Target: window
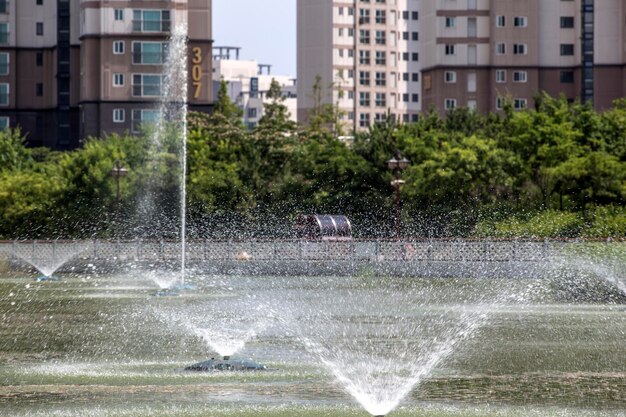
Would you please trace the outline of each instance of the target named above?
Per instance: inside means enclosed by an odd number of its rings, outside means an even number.
[[[133,74],[133,96],[138,97],[161,97],[162,75],[158,74]]]
[[[514,71],[513,74],[513,82],[516,83],[526,83],[527,81],[527,72],[525,71]]]
[[[456,99],[446,98],[444,101],[444,108],[447,110],[451,110],[456,108]]]
[[[124,41],[114,41],[113,44],[113,54],[120,55],[120,54],[124,54],[125,50],[125,45]]]
[[[7,83],[0,83],[0,105],[4,106],[8,106],[9,102],[9,84]]]
[[[363,128],[371,126],[370,125],[370,115],[367,113],[360,113],[359,124],[359,126]]]
[[[360,43],[365,44],[369,44],[370,42],[370,31],[368,30],[360,30],[359,33],[359,39]]]
[[[503,43],[497,43],[495,47],[496,56],[497,55],[504,55],[506,52],[506,45]]]
[[[414,82],[418,82],[419,80],[419,73],[412,73],[412,81]]]
[[[359,95],[359,105],[365,107],[369,107],[370,105],[370,93],[366,92],[360,92]]]
[[[446,17],[445,20],[445,27],[448,28],[454,28],[456,25],[456,18],[454,17]]]
[[[114,9],[114,20],[117,21],[123,21],[124,19],[124,9]]]
[[[495,106],[497,110],[502,110],[503,107],[505,102],[504,98],[500,97],[496,98],[496,104]]]
[[[419,33],[417,32],[412,32],[412,40],[414,41],[418,41],[419,39]]]
[[[516,55],[523,55],[527,54],[527,45],[525,44],[514,44],[513,47],[513,54]]]
[[[366,9],[359,9],[359,24],[369,24],[370,22],[370,10]]]
[[[168,44],[163,42],[132,42],[133,56],[133,64],[146,64],[157,65],[162,64],[166,61],[168,49]]]
[[[362,65],[370,65],[370,51],[359,50],[359,63]]]
[[[560,82],[563,83],[568,83],[566,84],[574,83],[574,71],[570,70],[560,71]]]
[[[375,80],[376,86],[386,86],[386,73],[384,72],[376,72],[375,77],[376,77]]]
[[[43,5],[43,0],[36,0],[36,5]]]
[[[574,44],[561,44],[560,47],[560,55],[563,56],[573,56],[574,54]]]
[[[408,93],[404,93],[402,96],[402,100],[403,102],[407,102],[408,104],[409,100],[409,95]]]
[[[0,117],[0,131],[7,129],[10,125],[10,121],[9,117]]]
[[[456,72],[454,71],[445,71],[444,74],[444,82],[447,83],[456,83]]]
[[[376,15],[375,19],[377,24],[386,24],[386,11],[384,10],[376,10]]]
[[[414,20],[418,20],[419,18],[419,12],[415,11],[411,12],[411,19]]]
[[[505,83],[506,81],[506,70],[496,70],[495,74],[496,78],[496,83]]]
[[[574,28],[574,17],[566,17],[562,16],[561,18],[560,16],[560,28]]]
[[[527,108],[527,99],[520,98],[516,98],[515,100],[514,98],[514,108],[518,110]]]
[[[345,15],[344,14],[344,7],[338,7],[338,14],[341,16]]]
[[[39,67],[43,66],[43,52],[39,51],[37,52],[36,53],[36,60],[35,65]]]
[[[116,123],[124,123],[125,121],[125,110],[123,109],[114,109],[113,112],[113,122]]]
[[[132,109],[132,132],[136,133],[140,132],[142,125],[156,123],[159,117],[159,110]]]
[[[505,27],[506,25],[506,17],[501,15],[500,16],[496,16],[496,27]]]
[[[7,23],[0,23],[0,45],[7,44],[8,44],[9,36],[9,24]]]
[[[415,93],[411,95],[411,100],[413,103],[417,103],[419,100],[419,94]]]
[[[383,51],[376,51],[376,65],[386,65],[386,53]]]
[[[419,61],[419,54],[415,52],[411,54],[411,59],[414,63],[415,62]]]
[[[119,87],[124,86],[125,82],[125,77],[123,73],[114,73],[113,76],[113,86],[115,87]]]
[[[0,0],[0,13],[4,14],[7,13],[8,13],[8,1],[6,0]]]
[[[9,75],[10,67],[9,68],[10,61],[10,57],[9,53],[3,52],[4,53],[0,53],[0,75]]]
[[[455,45],[453,44],[446,44],[445,47],[445,55],[455,55]]]
[[[170,29],[170,10],[133,10],[133,31],[138,32],[168,32]]]
[[[527,27],[527,18],[524,16],[517,16],[513,18],[513,26],[516,27]]]
[[[384,31],[376,31],[376,44],[381,45],[385,45],[386,43],[386,32]]]
[[[257,118],[258,113],[257,108],[249,108],[247,112],[247,116],[250,120],[251,119]]]
[[[43,36],[44,32],[44,26],[43,22],[36,22],[36,35],[39,36]]]
[[[370,85],[370,73],[367,71],[360,71],[360,75],[359,80],[360,85]]]
[[[42,97],[43,95],[43,84],[41,83],[36,83],[35,87],[35,95],[38,97]]]

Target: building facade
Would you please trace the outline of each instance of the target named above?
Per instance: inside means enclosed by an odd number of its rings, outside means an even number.
[[[396,117],[405,121],[416,120],[421,109],[420,100],[421,81],[420,76],[419,0],[297,0],[297,18],[298,116],[299,121],[306,121],[309,115],[321,102],[336,104],[342,112],[342,120],[346,128],[362,129],[386,118],[389,110]],[[314,95],[316,82],[320,87]]]
[[[215,101],[221,80],[225,80],[228,84],[228,91],[230,99],[242,110],[244,124],[250,129],[255,128],[264,114],[264,104],[268,103],[267,94],[274,79],[280,84],[284,100],[283,104],[287,107],[292,121],[297,122],[297,84],[295,79],[288,75],[272,75],[270,65],[263,65],[253,60],[240,60],[237,55],[225,52],[221,54],[214,54],[213,67],[213,97]],[[229,50],[238,50],[239,48],[214,47],[214,50],[224,51]]]
[[[78,1],[60,0],[0,0],[0,126],[21,127],[31,145],[66,149],[78,146],[81,139],[91,136],[102,137],[110,133],[138,132],[141,123],[154,118],[154,110],[161,94],[162,71],[170,30],[177,24],[188,21],[189,39],[189,103],[192,110],[209,110],[211,101],[211,0],[82,0]]]
[[[338,83],[346,73],[345,94],[338,94],[336,85],[333,94],[325,99],[339,104],[344,111],[353,111],[355,128],[364,128],[381,117],[384,107],[404,120],[412,120],[418,112],[434,109],[442,113],[456,107],[468,107],[484,112],[501,110],[505,100],[511,100],[515,108],[522,109],[533,105],[533,97],[542,90],[555,97],[562,94],[570,100],[592,101],[598,110],[610,107],[613,101],[626,95],[626,0],[423,0],[298,0],[298,60],[299,96],[311,91],[316,76],[320,76],[324,83]],[[298,106],[302,120],[315,105],[314,101],[303,98]],[[377,83],[383,73],[391,83],[384,92]],[[388,66],[384,68],[375,58],[386,54]],[[383,27],[380,16],[386,16],[389,26]],[[384,34],[386,42],[379,41]]]

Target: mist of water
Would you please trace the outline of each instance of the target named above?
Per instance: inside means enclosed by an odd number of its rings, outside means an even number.
[[[86,250],[85,245],[73,244],[62,244],[50,243],[42,244],[31,243],[27,244],[14,244],[10,253],[31,265],[46,277],[50,277],[64,265],[72,259],[76,257]]]

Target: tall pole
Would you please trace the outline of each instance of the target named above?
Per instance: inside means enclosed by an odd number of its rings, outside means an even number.
[[[128,174],[128,170],[121,165],[121,160],[116,160],[114,168],[111,169],[110,174],[114,176],[116,181],[116,206],[114,234],[116,239],[119,240],[119,226],[120,220],[121,194],[120,183],[121,177]]]
[[[116,169],[117,172],[116,177],[116,209],[115,230],[115,234],[116,240],[119,240],[119,233],[120,211],[120,204],[121,200],[120,187],[120,166],[118,161]]]
[[[395,233],[396,239],[400,239],[401,233],[401,210],[400,189],[400,185],[399,174],[400,173],[396,174],[395,197],[396,214],[395,219]]]

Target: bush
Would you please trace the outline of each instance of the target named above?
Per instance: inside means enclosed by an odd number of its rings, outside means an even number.
[[[590,214],[591,221],[589,226],[584,232],[585,237],[626,237],[626,211],[623,207],[607,206],[594,208]]]
[[[578,214],[570,212],[560,212],[552,210],[547,210],[536,214],[528,218],[519,215],[511,217],[505,220],[497,222],[484,221],[476,225],[475,234],[479,236],[486,236],[504,238],[558,238],[575,237],[580,236],[583,226],[582,218]]]

